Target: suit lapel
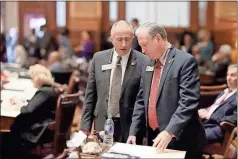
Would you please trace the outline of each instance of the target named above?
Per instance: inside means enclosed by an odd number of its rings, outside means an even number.
[[[132,53],[130,53],[126,68],[122,84],[121,94],[121,98],[123,94],[130,78],[133,72],[135,67],[136,67],[136,57],[137,59],[136,54],[132,49],[131,52]]]
[[[174,47],[173,50],[172,48],[168,54],[165,65],[164,66],[161,78],[160,79],[159,88],[157,97],[157,101],[158,101],[160,94],[164,84],[165,80],[172,65],[174,61],[174,58],[176,51]]]
[[[228,102],[232,100],[234,99],[232,98],[235,98],[237,94],[238,93],[235,93],[231,96],[217,107],[213,112],[212,114],[217,110],[219,110],[217,109],[224,105]]]
[[[152,82],[153,76],[154,71],[145,71],[145,80],[143,81],[145,86],[145,90],[144,94],[145,98],[145,103],[146,109],[148,104],[149,99],[151,86]],[[152,60],[151,63],[146,66],[147,67],[154,67],[155,61]]]
[[[102,70],[102,76],[106,77],[105,78],[105,92],[109,92],[110,81],[111,69],[107,69],[109,70]],[[113,49],[110,49],[108,52],[107,57],[106,55],[105,60],[102,64],[102,66],[105,65],[109,64],[109,61],[112,61],[112,56],[110,55],[113,51]]]

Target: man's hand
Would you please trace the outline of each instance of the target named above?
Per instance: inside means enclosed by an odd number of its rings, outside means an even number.
[[[127,140],[127,144],[134,144],[135,146],[136,142],[136,136],[129,136]]]
[[[157,147],[157,150],[160,152],[164,152],[164,150],[165,150],[172,139],[173,137],[173,135],[166,131],[162,131],[153,141],[154,142],[153,147]]]
[[[206,119],[208,120],[210,117],[209,112],[205,109],[200,109],[198,110],[199,116],[201,119]]]

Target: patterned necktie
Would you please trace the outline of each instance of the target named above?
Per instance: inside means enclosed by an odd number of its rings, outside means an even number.
[[[157,116],[156,109],[157,98],[158,92],[158,88],[159,84],[160,76],[162,65],[160,61],[158,59],[155,65],[153,79],[151,86],[150,93],[148,109],[148,115],[149,125],[154,131],[158,126]]]
[[[121,86],[122,74],[121,61],[122,57],[121,56],[117,56],[117,64],[114,70],[111,85],[111,90],[109,100],[108,111],[108,115],[116,116],[119,112],[119,103],[121,91]]]

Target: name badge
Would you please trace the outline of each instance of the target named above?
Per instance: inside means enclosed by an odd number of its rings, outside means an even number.
[[[146,69],[146,71],[150,72],[154,71],[154,66],[147,66]]]
[[[115,67],[115,65],[113,64],[105,64],[107,65],[102,65],[102,71],[107,70],[114,69]]]

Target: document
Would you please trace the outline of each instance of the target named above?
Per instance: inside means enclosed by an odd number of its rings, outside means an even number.
[[[121,143],[116,143],[110,148],[109,152],[112,152],[126,154],[133,156],[136,156],[142,158],[185,158],[186,151],[181,151],[166,149],[165,152],[161,153],[157,151],[155,147],[146,146],[136,145]]]

